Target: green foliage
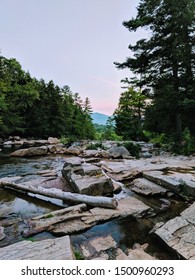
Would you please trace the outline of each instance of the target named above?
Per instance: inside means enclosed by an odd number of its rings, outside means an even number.
[[[54,217],[54,215],[50,213],[51,214],[46,215],[45,218],[45,219],[49,219]]]
[[[194,75],[195,71],[194,54],[194,44],[195,4],[194,0],[178,0],[177,2],[170,0],[163,0],[159,1],[149,0],[143,0],[139,2],[137,10],[137,16],[128,21],[126,21],[122,24],[131,32],[135,32],[140,28],[144,28],[150,31],[150,37],[138,40],[135,45],[130,45],[129,48],[134,55],[126,59],[124,63],[115,63],[118,69],[123,69],[128,68],[136,75],[137,79],[124,79],[124,81],[130,85],[135,85],[141,89],[142,93],[148,93],[153,100],[152,104],[146,109],[144,129],[160,134],[165,133],[168,138],[172,137],[177,145],[181,146],[184,129],[188,127],[192,136],[195,136],[195,120],[193,116],[195,108],[195,82]],[[130,122],[131,118],[127,113],[127,108],[123,114],[123,120]],[[125,134],[129,127],[123,127],[123,131],[119,132]],[[119,130],[122,123],[122,118],[119,114]]]
[[[75,249],[74,253],[76,260],[84,260],[84,257],[80,251],[76,250]]]
[[[189,128],[185,128],[182,134],[182,141],[180,145],[175,141],[174,142],[172,147],[172,151],[178,154],[190,155],[191,154],[195,152],[195,137],[192,137],[191,133],[190,132]]]
[[[71,138],[78,139],[94,139],[95,133],[91,117],[91,110],[89,98],[86,98],[84,105],[78,93],[73,94],[68,86],[60,88],[51,81],[47,83],[43,80],[38,81],[37,79],[31,77],[29,73],[22,70],[22,67],[16,59],[7,59],[0,55],[0,137],[6,137],[9,135],[16,135],[46,138],[49,136],[54,136],[59,137],[63,135],[70,140]]]
[[[145,102],[146,98],[140,91],[136,91],[133,87],[131,87],[121,94],[118,106],[114,113],[115,128],[115,132],[119,135],[123,137],[124,141],[129,139],[134,140],[139,140],[143,138],[142,117],[145,107]]]
[[[139,158],[141,150],[141,149],[140,145],[136,144],[131,141],[127,141],[126,143],[126,140],[123,144],[128,151],[129,151],[130,155],[135,156],[133,157]]]
[[[97,142],[95,143],[91,143],[87,145],[86,150],[96,150],[101,149],[105,150],[105,148],[103,144],[101,143],[103,142]]]

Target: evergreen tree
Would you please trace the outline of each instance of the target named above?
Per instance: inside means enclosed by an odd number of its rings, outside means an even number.
[[[115,63],[119,69],[128,68],[135,74],[140,74],[139,86],[150,89],[154,99],[152,107],[147,111],[146,118],[147,128],[169,134],[173,134],[177,135],[177,140],[181,139],[182,131],[187,125],[193,134],[195,134],[195,122],[193,116],[193,111],[195,107],[195,84],[194,77],[195,67],[194,40],[195,4],[194,0],[180,0],[176,1],[168,0],[141,0],[138,9],[137,17],[123,23],[126,28],[131,32],[137,31],[140,28],[146,28],[151,31],[148,39],[141,39],[134,45],[129,46],[130,50],[134,52],[134,57],[130,57],[123,63]]]
[[[124,140],[137,140],[142,138],[143,136],[142,123],[142,119],[145,107],[145,103],[146,97],[140,92],[142,91],[137,91],[135,90],[131,87],[121,94],[119,101],[118,108],[114,111],[115,129],[117,134],[123,137]]]

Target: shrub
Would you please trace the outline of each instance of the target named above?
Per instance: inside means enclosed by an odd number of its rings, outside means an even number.
[[[137,157],[135,158],[139,158],[141,150],[141,146],[132,142],[133,141],[126,141],[128,142],[124,142],[124,144],[123,144],[126,149],[128,150],[131,155]]]
[[[98,148],[105,150],[106,149],[104,145],[103,146],[102,142],[97,142],[95,143],[91,143],[87,145],[86,150],[98,150]]]

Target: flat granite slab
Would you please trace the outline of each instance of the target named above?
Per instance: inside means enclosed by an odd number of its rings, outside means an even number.
[[[64,237],[53,239],[49,239],[35,242],[29,241],[24,241],[18,242],[8,246],[1,248],[0,249],[0,260],[74,260],[75,258],[72,248],[69,236],[64,236]]]
[[[77,205],[78,209],[74,206],[59,210],[48,213],[48,214],[33,218],[27,221],[29,228],[24,234],[25,237],[29,236],[28,237],[43,231],[47,231],[59,235],[68,235],[88,229],[92,227],[98,223],[100,223],[116,218],[128,217],[129,216],[135,218],[141,218],[152,214],[153,210],[148,206],[139,200],[133,197],[128,197],[118,201],[118,205],[116,209],[110,209],[98,207],[93,208],[89,210],[86,210],[86,205],[84,204]]]
[[[154,233],[162,239],[168,246],[178,253],[185,259],[191,260],[195,260],[195,201],[191,206],[182,212],[180,216],[175,217],[175,218],[170,220],[163,225],[158,227],[158,223],[155,227],[156,228],[154,232]]]

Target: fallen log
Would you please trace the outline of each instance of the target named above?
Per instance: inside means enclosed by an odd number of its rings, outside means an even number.
[[[114,209],[117,207],[117,203],[116,199],[112,198],[96,196],[91,196],[74,193],[66,192],[53,188],[49,189],[46,189],[40,186],[36,187],[32,186],[28,186],[21,184],[15,184],[17,183],[1,180],[0,181],[0,186],[13,189],[17,191],[23,191],[28,193],[28,192],[41,195],[48,197],[60,199],[64,201],[67,201],[75,203],[84,203],[91,206],[97,207],[101,207]]]

